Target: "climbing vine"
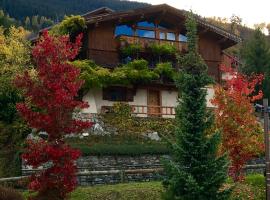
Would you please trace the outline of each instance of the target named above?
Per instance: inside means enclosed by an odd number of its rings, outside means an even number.
[[[138,60],[134,60],[127,64],[117,67],[113,69],[109,69],[98,65],[93,62],[94,61],[88,60],[77,60],[72,63],[81,70],[80,78],[85,81],[82,89],[87,90],[94,87],[106,87],[114,84],[129,85],[138,82],[142,83],[142,82],[146,83],[151,81],[160,79],[162,77],[166,77],[172,80],[174,79],[175,70],[173,69],[172,64],[168,62],[166,63],[159,63],[156,68],[152,70],[148,68],[148,61],[142,59]]]

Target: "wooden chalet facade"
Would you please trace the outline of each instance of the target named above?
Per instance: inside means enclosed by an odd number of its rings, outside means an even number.
[[[179,53],[183,53],[188,52],[185,33],[186,33],[184,24],[186,11],[174,8],[165,4],[121,12],[115,12],[108,8],[103,8],[81,15],[85,18],[87,25],[87,30],[85,34],[82,54],[84,58],[93,60],[99,65],[110,68],[114,68],[122,63],[123,59],[120,55],[119,49],[123,46],[133,44],[139,44],[144,48],[153,43],[162,44],[169,44],[175,46]],[[132,106],[134,114],[143,117],[149,116],[174,117],[178,94],[175,85],[157,82],[152,82],[147,85],[139,83],[128,87],[117,85],[102,89],[98,88],[92,89],[82,98],[90,104],[90,109],[83,110],[87,113],[96,113],[105,112],[117,101],[125,102]],[[219,65],[223,62],[230,62],[229,57],[222,51],[242,41],[239,37],[209,23],[197,16],[196,18],[198,26],[199,51],[208,66],[208,72],[218,83],[221,79],[222,75],[219,69]],[[210,99],[213,95],[213,90],[211,86],[207,88],[208,92],[207,99],[207,105],[211,107]],[[141,56],[147,60],[150,55],[142,49]]]

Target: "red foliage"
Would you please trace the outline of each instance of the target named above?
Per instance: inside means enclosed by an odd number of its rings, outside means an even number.
[[[242,171],[246,162],[263,151],[263,137],[262,130],[254,114],[254,109],[251,102],[261,99],[263,95],[262,90],[255,94],[255,87],[261,84],[263,77],[262,75],[255,75],[252,77],[248,77],[230,68],[221,65],[221,70],[228,75],[227,76],[225,87],[218,85],[215,88],[215,96],[212,103],[217,107],[215,111],[216,117],[216,125],[222,132],[222,142],[221,151],[222,153],[227,152],[231,161],[231,166],[229,172],[234,181],[238,181],[244,179]]]
[[[25,164],[33,166],[34,169],[40,166],[45,163],[49,165],[48,169],[39,174],[33,175],[31,178],[31,182],[29,186],[29,189],[40,192],[41,194],[45,194],[49,191],[57,191],[57,195],[60,197],[65,197],[67,193],[71,192],[75,188],[76,184],[76,177],[75,175],[76,171],[76,167],[74,161],[79,158],[80,152],[69,147],[62,142],[53,144],[42,140],[37,143],[32,141],[28,141],[28,147],[27,151],[23,155],[23,159],[26,161]]]
[[[76,176],[75,178],[76,167],[74,161],[81,155],[78,151],[72,149],[63,143],[63,136],[72,133],[77,133],[91,126],[91,122],[78,120],[73,118],[74,109],[81,109],[89,106],[85,103],[74,99],[77,95],[78,91],[83,83],[78,78],[80,71],[67,61],[74,59],[78,53],[81,43],[82,34],[78,36],[75,43],[70,43],[68,36],[54,37],[50,36],[48,32],[44,32],[42,38],[34,48],[32,53],[34,61],[37,66],[38,75],[37,79],[31,77],[26,71],[22,77],[17,77],[15,83],[17,87],[23,89],[27,102],[17,104],[17,109],[30,126],[39,130],[48,132],[48,141],[29,141],[27,151],[23,154],[23,158],[27,164],[35,168],[48,163],[49,168],[38,174],[32,176],[29,188],[39,192],[37,199],[53,191],[60,199],[64,199],[76,186]]]

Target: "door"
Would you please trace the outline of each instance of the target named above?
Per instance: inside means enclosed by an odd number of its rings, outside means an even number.
[[[155,90],[149,89],[148,92],[148,107],[147,112],[148,110],[148,116],[160,116],[161,113],[159,112],[161,111],[160,106],[161,105],[160,100],[160,92],[159,90]]]

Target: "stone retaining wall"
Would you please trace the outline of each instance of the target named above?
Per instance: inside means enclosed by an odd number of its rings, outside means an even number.
[[[162,173],[160,169],[162,167],[161,160],[162,155],[144,155],[140,156],[90,156],[82,157],[78,159],[77,164],[79,171],[78,170],[79,176],[78,174],[79,185],[85,186],[89,185],[104,184],[110,184],[123,182],[140,181],[146,181],[161,180],[162,176]],[[34,172],[31,167],[23,164],[22,167],[22,175],[28,175]],[[91,172],[102,172],[97,174]]]
[[[88,156],[79,158],[77,162],[78,170],[78,177],[79,185],[84,186],[102,184],[112,184],[124,182],[141,181],[145,181],[162,180],[163,173],[162,172],[162,162],[161,164],[162,157],[167,157],[163,155],[143,155],[141,156]],[[264,159],[254,159],[247,163],[245,170],[246,174],[253,173],[264,173]],[[28,175],[34,172],[31,167],[23,165],[22,168],[22,175]]]

